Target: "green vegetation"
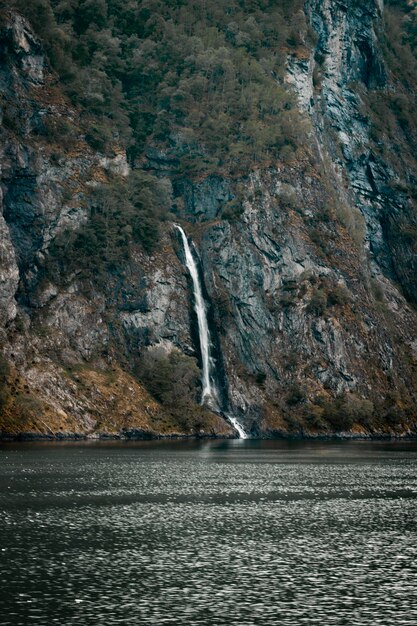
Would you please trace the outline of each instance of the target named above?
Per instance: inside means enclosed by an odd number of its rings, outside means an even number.
[[[108,280],[108,273],[116,269],[119,263],[128,258],[132,244],[139,243],[148,253],[153,250],[159,235],[159,224],[166,216],[170,203],[170,188],[164,180],[160,180],[149,174],[136,170],[126,179],[117,178],[110,184],[98,187],[93,192],[85,223],[77,230],[64,230],[54,240],[49,248],[50,258],[47,271],[53,281],[58,277],[70,276],[72,272],[79,271],[86,277],[94,276],[96,283]]]
[[[286,399],[286,401],[289,406],[293,406],[298,404],[304,401],[306,397],[306,393],[300,386],[298,383],[295,383],[290,386]]]
[[[42,118],[40,127],[36,128],[35,131],[39,136],[43,136],[49,141],[58,143],[61,149],[71,149],[74,145],[76,137],[73,125],[64,119],[62,118],[48,115],[44,115]]]
[[[134,172],[126,182],[114,180],[93,191],[91,199],[85,201],[85,223],[75,232],[69,229],[62,232],[51,242],[45,271],[50,278],[59,276],[61,281],[74,273],[104,281],[130,254],[132,245],[139,244],[147,253],[152,251],[158,239],[160,222],[166,217],[170,204],[164,184],[151,175],[137,172],[153,166],[147,155],[162,154],[170,161],[170,177],[200,178],[215,173],[237,175],[258,164],[288,159],[305,139],[305,124],[297,110],[295,99],[284,83],[285,60],[289,52],[300,53],[310,35],[303,10],[303,0],[169,0],[11,0],[7,2],[0,0],[0,18],[5,16],[4,10],[13,6],[28,18],[45,48],[51,65],[60,78],[60,84],[79,114],[72,119],[45,113],[32,131],[59,150],[72,148],[79,139],[80,130],[93,150],[110,154],[116,145],[125,148]],[[23,127],[18,109],[5,105],[4,125],[18,135]],[[221,218],[234,222],[243,212],[242,198],[238,195],[224,206]]]
[[[399,271],[405,296],[410,300],[416,302],[416,289],[415,280],[416,270],[417,206],[416,190],[417,172],[417,119],[415,113],[417,102],[416,94],[417,80],[417,8],[414,2],[403,0],[386,0],[384,14],[385,27],[379,34],[379,40],[390,79],[389,87],[375,90],[366,94],[367,113],[371,126],[370,132],[373,150],[391,165],[396,174],[396,180],[387,184],[385,192],[401,209],[388,212],[384,217],[384,227],[394,252],[394,264],[398,258],[402,267]]]
[[[305,218],[305,222],[309,230],[309,235],[311,240],[315,245],[320,256],[327,257],[333,255],[337,246],[337,239],[334,230],[335,223],[339,224],[345,228],[356,246],[361,250],[365,233],[365,221],[363,216],[357,207],[348,205],[339,190],[331,185],[333,166],[330,162],[329,158],[324,155],[321,166],[321,180],[322,194],[321,204],[311,216]],[[338,140],[335,136],[334,143],[336,144]]]
[[[401,145],[402,154],[407,143],[413,156],[417,143],[417,123],[415,115],[417,76],[417,12],[414,4],[404,0],[386,0],[384,14],[385,29],[379,33],[379,37],[386,65],[395,84],[397,89],[381,89],[371,90],[366,96],[371,122],[371,137],[375,143],[375,147],[389,159],[392,151],[383,139],[387,136],[394,145]],[[394,163],[398,166],[396,154]]]
[[[28,393],[23,392],[16,395],[14,410],[18,420],[21,424],[25,421],[29,422],[33,422],[42,415],[45,407],[43,402]]]
[[[317,286],[313,288],[309,304],[308,303],[307,311],[317,316],[322,316],[325,312],[327,308],[348,305],[351,301],[351,297],[349,292],[343,284],[336,284],[326,278],[322,278]]]
[[[296,279],[288,279],[284,282],[280,291],[279,302],[280,307],[287,309],[294,307],[303,300],[305,301],[305,296],[309,297],[307,308],[307,312],[317,316],[322,316],[328,308],[345,306],[351,302],[351,295],[346,286],[341,283],[337,283],[329,277],[323,276],[319,277],[313,274],[305,273]],[[268,304],[269,309],[273,312],[277,310],[276,303],[274,298],[269,297]]]
[[[307,308],[308,312],[309,312],[317,316],[321,316],[325,311],[327,307],[328,301],[327,293],[324,289],[320,288],[314,288],[312,294],[309,304]]]
[[[233,316],[233,307],[232,303],[230,299],[230,295],[224,287],[220,285],[216,290],[213,296],[214,296],[212,300],[214,306],[214,310],[218,318],[218,325],[220,329],[220,332],[225,332],[225,325],[223,324],[224,320]]]
[[[144,352],[137,368],[137,373],[139,378],[154,397],[176,420],[181,427],[187,429],[204,426],[205,418],[205,409],[197,404],[196,392],[199,384],[200,372],[195,359],[175,350],[168,352],[162,347],[153,347]]]
[[[10,394],[8,383],[8,377],[10,373],[10,367],[8,362],[2,354],[0,354],[0,414],[6,405]]]
[[[349,430],[355,424],[368,425],[374,413],[374,406],[371,401],[361,398],[353,393],[347,393],[333,400],[322,397],[317,397],[314,402],[309,407],[309,421],[317,427],[322,427],[324,423],[329,424],[334,430],[338,431]]]
[[[261,371],[257,373],[255,377],[255,381],[258,386],[262,388],[264,387],[264,384],[267,378],[267,374],[265,372]]]
[[[385,22],[384,55],[389,67],[394,74],[395,78],[404,83],[406,87],[414,88],[417,80],[417,13],[415,3],[408,0],[385,0],[385,5],[384,18]]]
[[[296,305],[299,299],[300,295],[300,286],[296,280],[289,280],[284,282],[281,295],[279,300],[279,304],[284,308],[289,308]]]
[[[57,0],[14,0],[14,4],[31,22],[44,43],[52,65],[59,75],[67,94],[83,113],[87,130],[86,138],[95,149],[104,150],[115,140],[127,146],[132,161],[141,158],[148,145],[160,145],[178,157],[178,174],[205,175],[213,171],[240,171],[250,163],[286,157],[296,149],[303,137],[303,126],[291,95],[282,82],[286,52],[301,48],[308,33],[302,0],[171,0]]]

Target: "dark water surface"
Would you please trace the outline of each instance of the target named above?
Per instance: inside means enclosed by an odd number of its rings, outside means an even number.
[[[203,442],[71,443],[1,444],[0,455],[0,623],[7,625],[113,626],[117,624],[146,625],[300,626],[304,625],[395,626],[417,624],[417,443],[348,442],[342,443],[295,443],[260,441]]]

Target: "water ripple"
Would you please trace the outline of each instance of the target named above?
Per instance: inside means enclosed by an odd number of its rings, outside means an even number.
[[[244,449],[236,456],[232,447],[219,457],[198,446],[188,448],[186,453],[172,454],[167,447],[104,448],[98,451],[70,445],[59,450],[48,446],[40,452],[29,448],[1,449],[0,506],[0,582],[2,590],[0,606],[4,626],[49,625],[113,626],[117,624],[148,625],[300,626],[304,625],[405,626],[417,623],[416,454],[338,461],[308,458],[289,459],[282,449],[279,462],[274,463],[259,449],[255,458],[246,463]]]

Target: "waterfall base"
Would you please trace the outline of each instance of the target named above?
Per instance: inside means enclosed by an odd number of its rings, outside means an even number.
[[[247,439],[250,437],[246,432],[243,427],[237,419],[228,413],[225,412],[220,409],[217,398],[215,398],[211,393],[210,395],[206,394],[201,401],[201,405],[206,407],[215,413],[219,415],[228,421],[233,427],[238,434],[240,439]]]
[[[249,437],[248,435],[243,428],[236,418],[228,414],[224,414],[227,420],[231,423],[234,428],[238,433],[240,439],[248,439]]]

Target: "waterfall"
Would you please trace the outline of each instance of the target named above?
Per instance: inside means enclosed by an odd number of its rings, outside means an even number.
[[[213,407],[218,409],[218,396],[217,391],[210,378],[210,338],[207,319],[206,307],[198,274],[198,268],[192,253],[186,236],[184,231],[180,226],[175,224],[175,228],[181,233],[182,241],[185,254],[186,265],[192,279],[195,304],[195,311],[197,316],[201,356],[202,362],[202,384],[203,388],[202,395],[202,404],[206,403]]]
[[[240,439],[247,439],[248,437],[247,433],[244,430],[242,426],[235,417],[234,417],[229,414],[225,414],[227,418],[233,426],[238,433]]]
[[[213,360],[211,354],[211,342],[207,316],[207,310],[204,298],[196,261],[192,252],[186,234],[180,225],[174,223],[174,226],[180,233],[184,250],[186,266],[191,277],[193,287],[195,312],[197,317],[200,348],[202,364],[202,393],[201,404],[205,404],[215,411],[220,412],[220,395],[216,385],[215,378],[211,375],[213,364]],[[248,437],[238,421],[232,415],[224,414],[238,433],[240,438],[244,439]]]

